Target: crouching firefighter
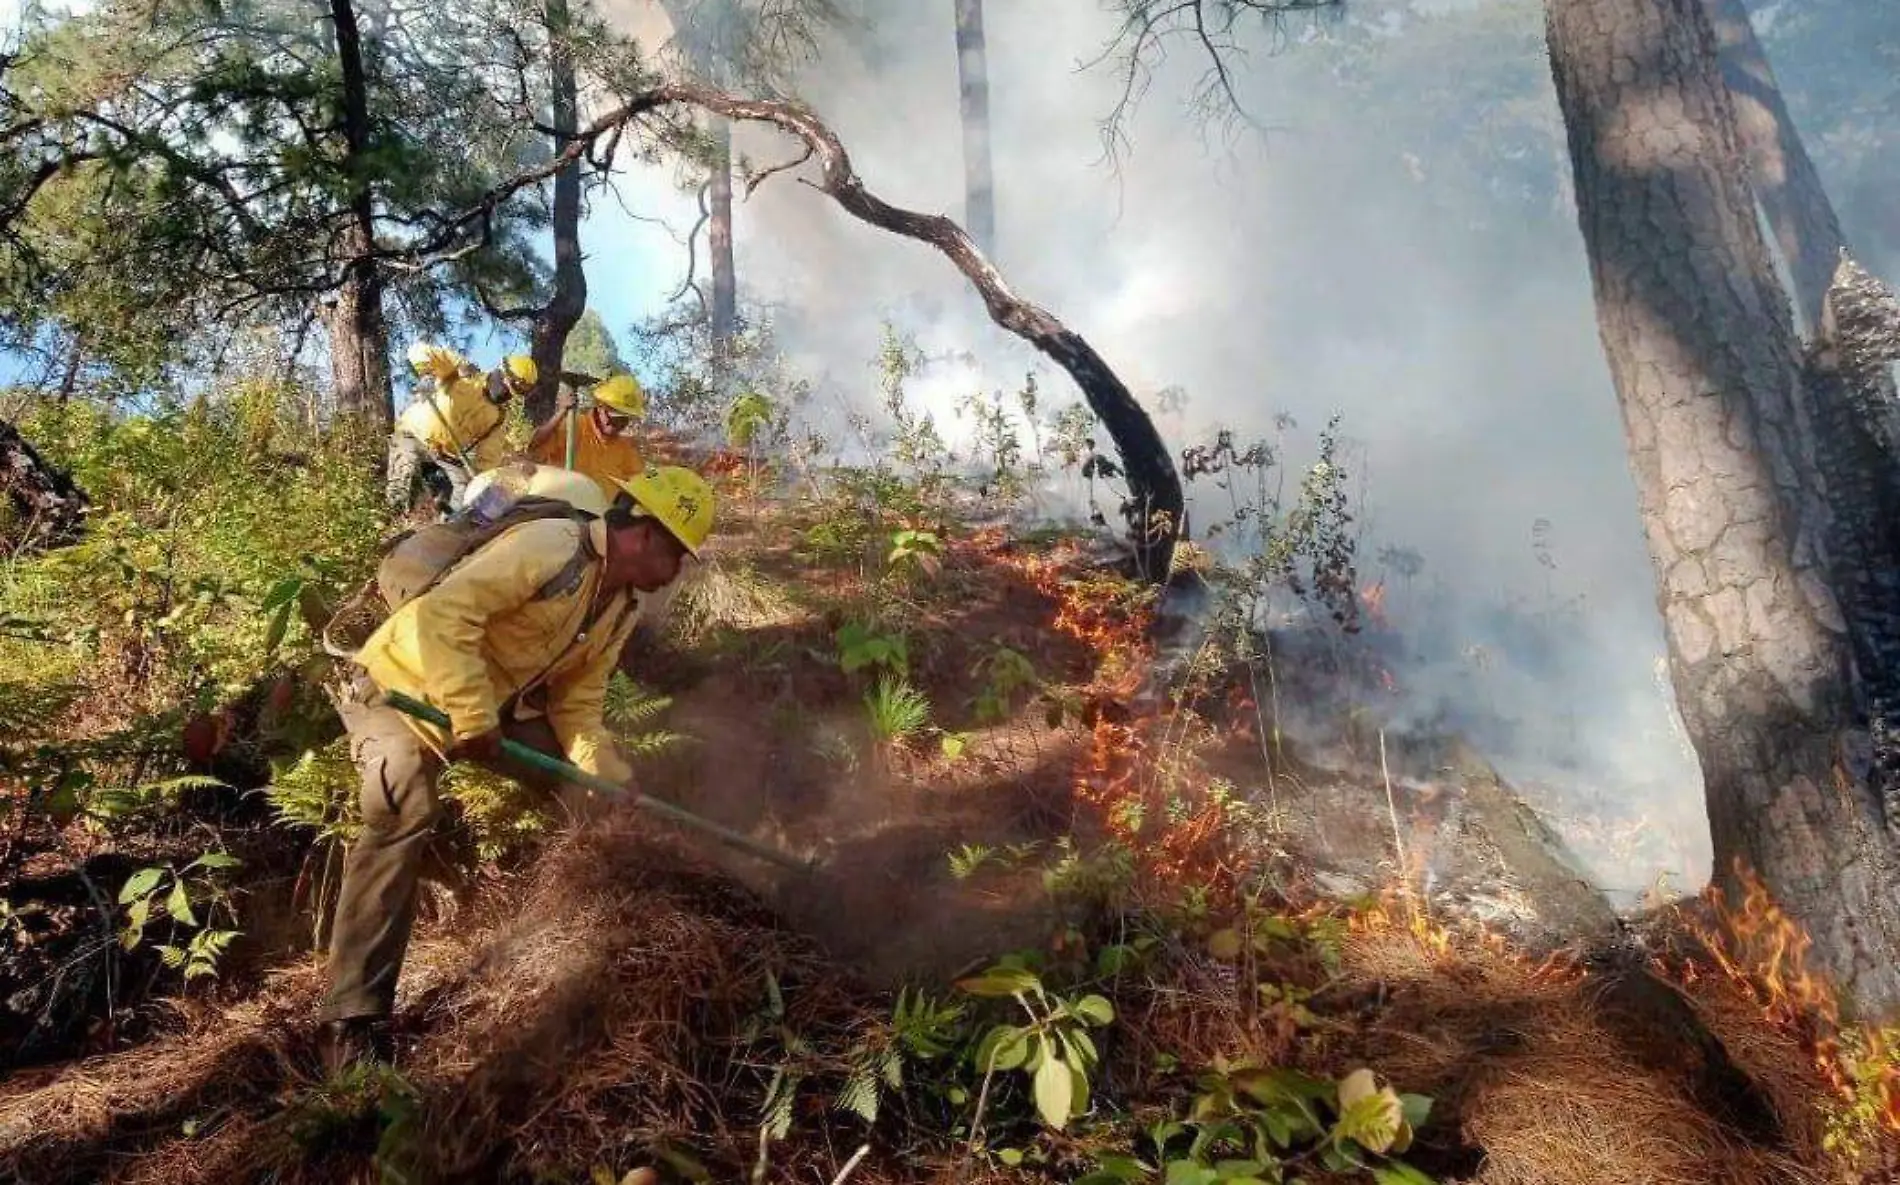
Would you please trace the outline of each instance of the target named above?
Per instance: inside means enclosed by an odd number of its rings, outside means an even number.
[[[514,766],[500,749],[504,737],[560,757],[594,775],[625,784],[632,774],[602,721],[607,682],[647,600],[673,584],[687,556],[697,556],[713,525],[714,499],[707,482],[687,468],[647,468],[627,481],[606,514],[598,518],[561,501],[531,497],[492,522],[465,514],[399,539],[386,554],[376,582],[393,611],[354,654],[339,710],[361,780],[362,828],[346,855],[329,954],[330,989],[321,1007],[324,1061],[334,1068],[367,1057],[393,1056],[387,1025],[415,914],[419,872],[435,825],[442,814],[436,784],[447,760],[470,760],[559,796],[572,817],[585,815],[591,793]],[[444,711],[453,727],[446,734],[384,704],[388,692],[400,692]]]
[[[461,507],[466,486],[473,477],[498,465],[507,453],[506,425],[508,403],[527,394],[539,377],[534,360],[524,355],[511,356],[489,373],[481,374],[451,350],[420,342],[409,351],[408,360],[420,384],[415,399],[398,419],[391,437],[387,466],[387,499],[391,509],[400,514],[410,510],[418,482],[426,483],[436,474],[449,488],[438,494],[438,509],[447,514]]]

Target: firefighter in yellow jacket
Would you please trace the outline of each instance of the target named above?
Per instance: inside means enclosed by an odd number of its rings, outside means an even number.
[[[672,585],[686,556],[697,556],[713,524],[713,494],[705,481],[687,468],[650,468],[628,480],[605,517],[585,523],[564,519],[536,520],[512,528],[459,562],[438,584],[393,612],[356,654],[355,681],[339,708],[361,779],[362,829],[346,855],[329,956],[331,987],[319,1014],[326,1027],[325,1060],[335,1067],[366,1056],[391,1057],[386,1024],[414,918],[419,868],[441,810],[435,787],[446,760],[468,759],[545,788],[546,779],[513,767],[501,754],[504,737],[559,755],[590,773],[623,783],[632,776],[603,721],[604,690],[647,599]],[[448,733],[386,707],[381,695],[394,690],[427,701],[448,714]],[[561,787],[570,808],[584,803],[588,790]]]
[[[645,393],[636,379],[628,374],[613,374],[596,386],[593,392],[593,408],[583,415],[575,409],[573,393],[563,390],[554,415],[534,432],[527,451],[531,458],[542,465],[563,466],[566,462],[567,423],[570,416],[582,415],[576,427],[574,469],[594,479],[610,495],[628,477],[641,471],[646,465],[634,435],[634,423],[645,414]]]
[[[446,478],[450,488],[444,510],[460,509],[467,483],[478,474],[497,466],[506,454],[507,405],[513,398],[524,397],[538,379],[538,369],[531,358],[516,354],[485,375],[477,373],[454,351],[420,342],[409,351],[409,363],[422,384],[415,399],[399,418],[392,436],[388,464],[388,501],[398,513],[411,506],[417,482],[433,468]]]

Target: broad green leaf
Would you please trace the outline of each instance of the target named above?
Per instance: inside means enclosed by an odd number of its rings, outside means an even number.
[[[182,948],[167,943],[156,947],[164,965],[174,969],[184,965],[188,953]]]
[[[1071,1064],[1069,1068],[1073,1080],[1071,1110],[1074,1115],[1085,1115],[1090,1107],[1091,1097],[1091,1088],[1087,1072],[1081,1067]]]
[[[1012,1147],[996,1149],[996,1157],[1006,1165],[1013,1167],[1021,1165],[1025,1156],[1021,1149]]]
[[[1112,1004],[1105,998],[1099,995],[1087,995],[1071,1004],[1071,1012],[1086,1022],[1097,1027],[1102,1027],[1112,1023],[1115,1014]]]
[[[1065,1047],[1069,1050],[1070,1060],[1079,1066],[1089,1068],[1097,1064],[1099,1060],[1097,1048],[1086,1030],[1079,1028],[1064,1029],[1061,1034]]]
[[[1097,1153],[1096,1157],[1098,1173],[1107,1177],[1112,1181],[1133,1183],[1146,1181],[1151,1170],[1139,1160],[1131,1156],[1115,1153]]]
[[[264,641],[264,650],[266,655],[272,655],[279,648],[287,632],[295,602],[286,602],[277,606],[272,610]]]
[[[1096,971],[1099,976],[1106,978],[1116,977],[1135,963],[1138,953],[1128,944],[1115,944],[1101,948],[1098,952],[1096,960]]]
[[[1256,1178],[1269,1167],[1265,1162],[1257,1160],[1218,1160],[1213,1167],[1222,1178]]]
[[[191,908],[189,895],[183,881],[174,881],[166,906],[167,913],[173,918],[189,925],[197,925],[197,920]]]
[[[1039,977],[1032,972],[1019,968],[997,966],[980,975],[957,981],[954,986],[968,994],[981,997],[1007,997],[1039,990],[1041,985]]]
[[[130,877],[120,891],[119,902],[123,904],[150,893],[155,889],[167,873],[166,869],[158,867],[149,867],[138,870]]]
[[[305,583],[301,577],[290,577],[278,581],[265,596],[261,608],[267,612],[287,605],[295,600]]]
[[[1052,1056],[1044,1059],[1035,1074],[1033,1092],[1038,1111],[1045,1123],[1056,1130],[1064,1129],[1071,1115],[1074,1098],[1074,1079],[1067,1064]]]
[[[1030,1031],[1013,1026],[999,1026],[991,1031],[979,1045],[977,1063],[979,1070],[1003,1072],[1017,1069],[1025,1064],[1030,1054]]]
[[[1437,1185],[1435,1179],[1406,1163],[1399,1161],[1393,1161],[1382,1164],[1373,1164],[1367,1166],[1377,1185]]]
[[[206,852],[187,866],[187,870],[194,867],[200,867],[210,869],[225,869],[239,867],[243,864],[241,860],[224,852]]]
[[[1424,1095],[1401,1093],[1399,1097],[1405,1122],[1415,1129],[1424,1126],[1428,1119],[1433,1105],[1433,1099]]]
[[[1165,1178],[1166,1185],[1218,1185],[1219,1177],[1215,1170],[1192,1160],[1176,1160],[1168,1163]]]

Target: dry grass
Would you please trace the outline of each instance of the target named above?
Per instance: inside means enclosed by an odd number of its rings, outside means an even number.
[[[1754,1140],[1710,1111],[1707,1067],[1696,1052],[1673,988],[1652,979],[1641,965],[1590,972],[1559,962],[1535,962],[1491,942],[1383,924],[1358,933],[1344,950],[1343,969],[1347,982],[1384,1000],[1342,1048],[1403,1086],[1442,1099],[1434,1124],[1450,1121],[1465,1144],[1484,1150],[1476,1185],[1712,1185],[1798,1185],[1827,1179],[1818,1168],[1816,1135],[1787,1121],[1811,1110],[1823,1086],[1807,1059],[1782,1057],[1778,1085],[1750,1075],[1756,1088],[1765,1087],[1784,1125],[1782,1137],[1756,1132]],[[1766,1029],[1758,1014],[1750,1029]]]

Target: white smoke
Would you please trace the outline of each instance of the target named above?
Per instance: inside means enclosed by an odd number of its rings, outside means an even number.
[[[1275,413],[1291,413],[1309,438],[1335,412],[1364,451],[1372,538],[1415,548],[1444,598],[1432,612],[1394,592],[1395,624],[1463,636],[1433,638],[1436,655],[1488,649],[1495,663],[1481,679],[1450,658],[1423,659],[1400,677],[1420,699],[1481,696],[1507,705],[1522,724],[1496,759],[1507,774],[1551,775],[1598,790],[1631,819],[1647,814],[1686,838],[1689,866],[1668,869],[1692,885],[1708,867],[1699,778],[1653,673],[1663,644],[1614,394],[1601,354],[1582,242],[1567,210],[1532,233],[1506,225],[1525,214],[1509,200],[1448,210],[1433,175],[1470,159],[1442,149],[1460,130],[1424,123],[1408,77],[1365,87],[1335,79],[1336,48],[1302,44],[1240,64],[1241,98],[1277,130],[1227,143],[1181,107],[1204,68],[1185,45],[1160,67],[1133,121],[1120,174],[1103,165],[1099,123],[1115,107],[1123,81],[1112,63],[1081,70],[1115,34],[1115,17],[1095,0],[987,6],[999,262],[1014,287],[1086,336],[1152,410],[1161,389],[1185,389],[1186,411],[1160,421],[1175,452],[1222,425],[1267,437]],[[869,407],[883,321],[913,332],[926,352],[971,352],[981,373],[945,366],[912,387],[912,398],[954,434],[956,400],[976,388],[1014,389],[1033,366],[1049,401],[1074,398],[1068,379],[989,321],[968,283],[934,250],[858,223],[811,189],[783,175],[768,182],[737,212],[737,268],[747,296],[781,310],[777,328],[800,368],[838,383]],[[886,201],[930,212],[961,213],[962,170],[952,4],[874,3],[869,44],[835,48],[799,78],[801,94],[843,138],[864,181]],[[1553,651],[1534,671],[1493,610],[1507,601],[1583,596],[1586,611],[1548,632]],[[1436,110],[1486,111],[1488,75],[1462,82],[1448,63]],[[1524,19],[1519,68],[1542,70],[1535,6],[1496,0],[1497,20]],[[744,127],[736,147],[760,165],[786,160],[796,148],[768,130]],[[1552,521],[1554,573],[1537,564],[1530,533],[1536,519]],[[1556,125],[1555,99],[1545,79],[1530,120]],[[1643,884],[1659,867],[1605,871],[1605,878]],[[1584,767],[1552,771],[1556,753],[1582,753]],[[1479,178],[1449,192],[1483,194]]]

